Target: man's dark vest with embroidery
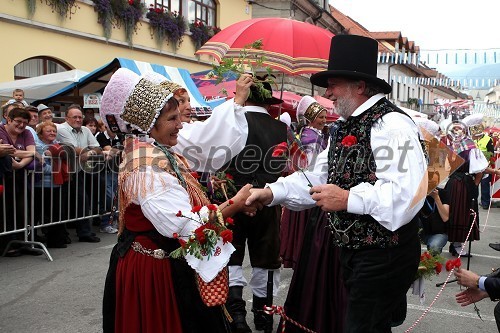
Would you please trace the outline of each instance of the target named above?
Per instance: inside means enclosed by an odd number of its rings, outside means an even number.
[[[246,112],[245,115],[248,125],[248,135],[245,147],[242,151],[229,162],[229,167],[225,168],[227,173],[232,175],[238,189],[248,183],[252,184],[256,188],[263,188],[265,184],[275,182],[281,175],[286,166],[286,161],[280,157],[272,157],[273,148],[280,143],[287,141],[287,126],[282,122],[275,119],[266,113],[256,112]]]
[[[375,159],[371,147],[371,128],[379,118],[390,112],[399,112],[406,115],[386,99],[382,98],[371,108],[358,116],[351,116],[344,122],[338,121],[332,129],[332,134],[328,160],[329,169],[328,184],[334,184],[347,190],[361,183],[368,183],[373,185],[377,180]],[[332,238],[334,245],[351,249],[372,248],[383,248],[394,247],[400,244],[404,244],[406,239],[410,239],[417,232],[416,221],[411,222],[394,232],[389,231],[369,215],[361,215],[349,213],[345,211],[328,213],[330,230],[335,234],[335,229],[340,230],[348,229],[345,233],[350,240],[344,244],[341,239]],[[349,147],[342,144],[342,140],[349,135],[356,137],[357,143]]]

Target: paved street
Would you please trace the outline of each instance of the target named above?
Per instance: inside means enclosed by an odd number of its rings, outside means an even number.
[[[45,333],[82,332],[89,333],[101,331],[101,303],[103,284],[108,264],[109,254],[115,240],[116,235],[100,234],[102,240],[99,244],[79,243],[73,236],[73,243],[66,249],[50,249],[54,262],[49,262],[42,256],[25,256],[14,258],[0,258],[0,332],[28,332]],[[455,303],[454,296],[460,289],[456,282],[446,286],[439,298],[412,332],[452,332],[456,333],[477,332],[497,332],[493,314],[494,302],[484,300],[477,304],[483,320],[479,319],[471,306],[462,308]],[[484,273],[500,265],[500,253],[489,248],[488,243],[500,240],[500,208],[491,208],[486,230],[481,236],[481,241],[473,243],[471,264],[471,269],[477,272]],[[440,290],[434,285],[447,279],[445,270],[440,275],[425,283],[426,301],[421,305],[418,296],[408,294],[408,313],[407,320],[392,332],[405,332],[421,316]],[[275,303],[279,305],[283,304],[291,277],[292,270],[283,270],[280,294]],[[481,231],[486,221],[487,211],[480,210]],[[246,289],[245,298],[251,300],[250,292]],[[250,270],[247,264],[245,270],[248,275]],[[451,257],[446,251],[444,255],[447,259]],[[70,233],[74,236],[74,230],[70,228]],[[252,307],[249,301],[248,308]],[[466,266],[466,260],[462,263]]]

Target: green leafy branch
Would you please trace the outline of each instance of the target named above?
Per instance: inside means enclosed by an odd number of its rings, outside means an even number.
[[[264,87],[264,83],[267,82],[276,87],[272,70],[269,66],[263,66],[267,58],[263,55],[259,54],[258,50],[262,50],[263,43],[261,38],[246,46],[239,52],[239,58],[223,58],[219,64],[220,65],[213,65],[213,69],[208,75],[209,78],[216,78],[216,85],[224,81],[227,75],[235,72],[238,80],[243,73],[251,74],[252,76],[255,89],[250,92],[249,98],[259,100],[273,97],[272,93]],[[259,70],[263,70],[268,74],[262,77],[256,76]],[[221,91],[227,95],[227,91],[224,89]]]

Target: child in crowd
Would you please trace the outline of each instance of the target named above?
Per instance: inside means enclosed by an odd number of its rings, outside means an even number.
[[[10,104],[14,102],[18,102],[23,104],[24,106],[28,106],[29,104],[24,99],[24,91],[21,89],[14,89],[13,94],[13,99],[11,99],[6,103]]]

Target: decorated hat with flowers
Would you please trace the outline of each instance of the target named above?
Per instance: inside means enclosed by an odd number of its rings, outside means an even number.
[[[310,96],[303,96],[299,102],[296,115],[299,122],[301,117],[303,117],[309,122],[313,122],[316,118],[322,111],[326,111],[326,109],[320,104],[314,98]]]
[[[146,78],[141,77],[132,71],[124,68],[119,68],[111,77],[104,91],[101,102],[100,115],[107,127],[113,130],[114,127],[118,127],[120,131],[125,133],[129,131],[129,126],[143,133],[148,133],[151,129],[166,103],[173,95],[173,91],[179,88],[180,86],[166,79],[163,84],[157,84]]]

